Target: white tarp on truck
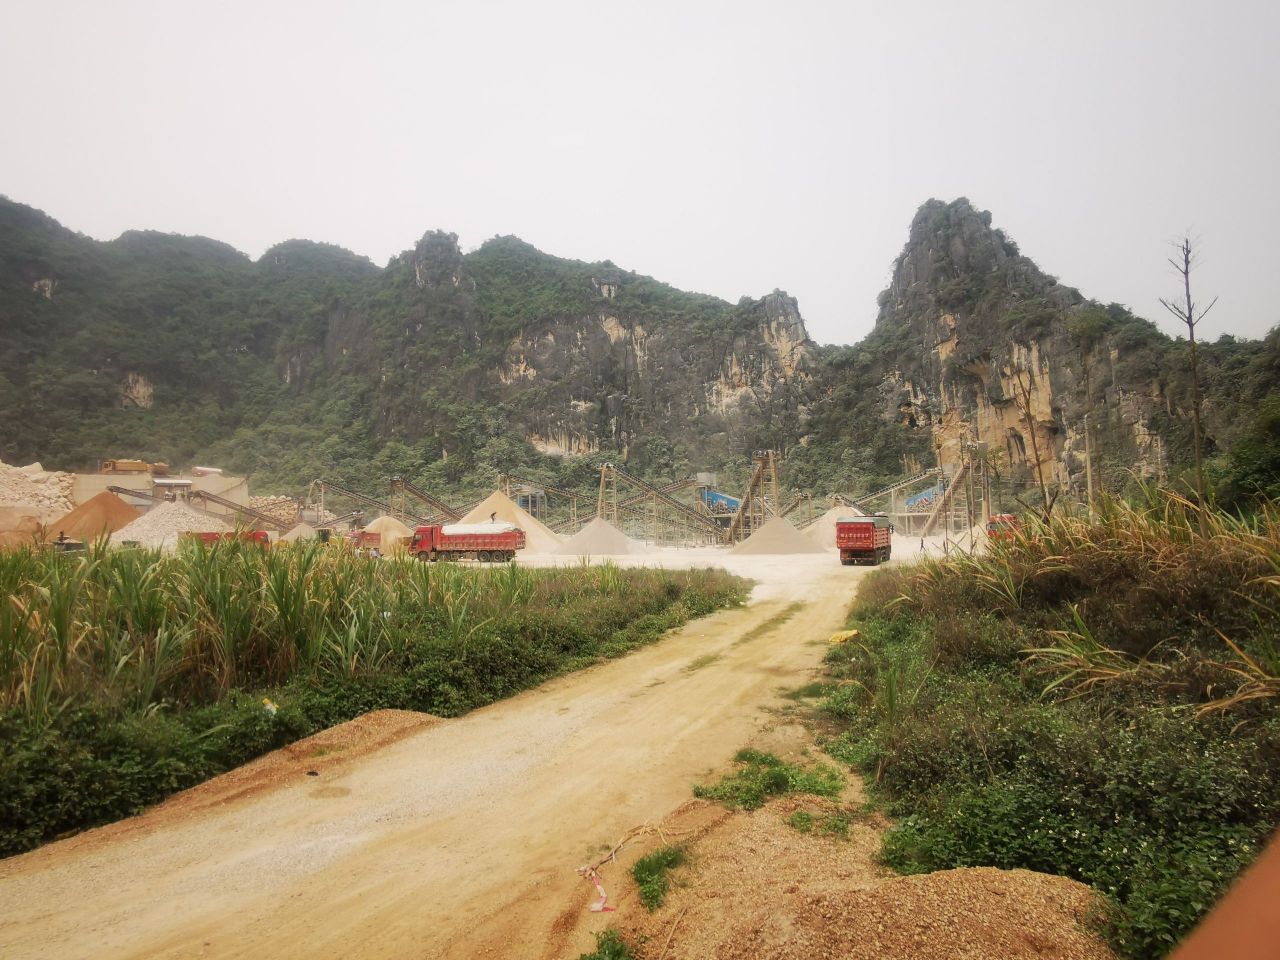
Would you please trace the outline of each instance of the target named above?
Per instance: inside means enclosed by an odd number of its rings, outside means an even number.
[[[466,536],[503,534],[521,529],[514,524],[505,522],[485,522],[483,523],[463,523],[447,524],[442,527],[443,534],[447,536]]]

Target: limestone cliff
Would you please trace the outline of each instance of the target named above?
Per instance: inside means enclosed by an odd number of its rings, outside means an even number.
[[[875,330],[862,347],[875,355],[882,399],[880,414],[915,435],[913,448],[921,461],[955,465],[966,442],[984,443],[1006,473],[1032,477],[1038,459],[1047,481],[1075,489],[1085,483],[1085,425],[1088,418],[1095,467],[1106,481],[1120,482],[1128,472],[1145,477],[1164,476],[1171,462],[1185,459],[1189,410],[1186,355],[1183,346],[1115,304],[1105,308],[1042,272],[1001,230],[991,228],[991,216],[962,199],[949,203],[928,201],[914,217],[906,246],[894,264],[891,283],[881,296]],[[1211,434],[1229,428],[1211,398],[1205,410]],[[1205,360],[1211,368],[1216,360],[1210,347]]]

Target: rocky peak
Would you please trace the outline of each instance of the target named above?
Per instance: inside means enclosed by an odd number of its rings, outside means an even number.
[[[417,244],[412,254],[415,281],[418,288],[431,288],[449,285],[456,287],[461,283],[463,274],[463,258],[456,233],[448,233],[438,230],[427,231]]]

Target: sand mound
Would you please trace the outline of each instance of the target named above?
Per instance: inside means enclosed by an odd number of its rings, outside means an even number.
[[[841,505],[827,511],[819,517],[810,525],[804,529],[803,534],[819,545],[828,548],[835,549],[835,540],[836,524],[839,519],[865,515],[857,509]]]
[[[496,491],[458,521],[463,524],[482,523],[490,519],[491,514],[496,514],[496,519],[511,523],[525,531],[526,537],[526,550],[531,553],[559,553],[564,541],[555,533],[512,501],[500,491]]]
[[[112,544],[135,542],[146,548],[174,549],[181,533],[192,532],[231,532],[234,528],[222,519],[200,511],[182,502],[162,503],[142,516],[114,532],[111,537]]]
[[[895,876],[877,863],[884,823],[877,818],[853,819],[845,839],[834,841],[816,829],[804,835],[788,825],[789,814],[802,809],[814,818],[849,813],[839,802],[790,795],[749,814],[725,815],[691,843],[691,866],[678,874],[666,906],[651,914],[641,908],[621,871],[603,875],[617,887],[618,923],[629,942],[668,943],[667,958],[714,957],[723,960],[1017,960],[1115,960],[1102,938],[1089,931],[1087,917],[1102,903],[1099,894],[1071,879],[1021,870],[970,867],[917,876]],[[697,829],[698,808],[689,804],[663,827]]]
[[[63,535],[72,540],[92,541],[121,529],[139,518],[137,510],[109,491],[103,491],[49,525],[48,532],[51,539]]]
[[[730,553],[736,555],[764,555],[818,553],[823,551],[823,547],[797,530],[786,518],[774,517],[759,528],[748,538],[731,549]]]
[[[805,958],[809,960],[853,960],[857,958],[910,957],[925,960],[966,957],[1037,958],[1048,956],[1079,958],[1107,958],[1113,956],[1101,939],[1086,930],[1087,917],[1099,898],[1086,886],[1070,879],[1018,869],[965,868],[886,880],[875,887],[814,897],[789,917],[769,917],[755,930],[737,930],[716,955],[731,958]]]
[[[378,544],[380,552],[385,553],[404,548],[413,535],[413,530],[396,518],[391,516],[381,516],[362,528],[365,532],[378,534],[380,539]]]
[[[316,539],[318,535],[316,530],[308,524],[304,522],[298,524],[284,534],[279,539],[283,542],[298,542]]]
[[[648,553],[647,547],[627,536],[620,530],[601,517],[596,517],[557,550],[559,554],[581,556],[618,556]]]

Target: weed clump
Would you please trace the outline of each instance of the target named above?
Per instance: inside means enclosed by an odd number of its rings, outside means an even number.
[[[641,902],[651,912],[662,906],[670,885],[669,872],[683,864],[686,858],[683,848],[676,846],[667,846],[647,855],[636,862],[632,869],[632,876],[638,886]]]
[[[694,786],[694,796],[719,802],[729,807],[750,810],[760,808],[769,798],[792,793],[800,793],[828,797],[837,797],[843,787],[843,778],[834,768],[821,764],[811,770],[784,762],[774,755],[745,747],[737,753],[734,758],[739,767],[735,772],[724,777],[717,784]]]
[[[610,928],[596,935],[596,949],[590,953],[580,955],[579,960],[635,960],[635,956],[616,929]]]

